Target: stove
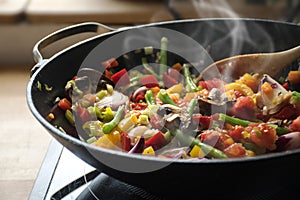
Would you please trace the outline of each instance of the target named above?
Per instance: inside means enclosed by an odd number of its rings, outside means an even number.
[[[130,185],[115,179],[101,172],[100,172],[77,157],[55,140],[53,139],[50,144],[47,152],[30,195],[29,200],[69,200],[73,199],[80,200],[157,200],[178,199],[178,196],[174,197],[166,196],[158,196],[138,187]],[[242,200],[268,200],[297,199],[297,184],[293,183],[282,185],[278,183],[274,190],[257,192],[254,194],[240,194],[230,197],[231,200],[237,199]],[[196,199],[201,198],[201,191],[197,191],[194,193],[189,190],[189,194]],[[218,199],[226,199],[228,198],[212,197],[211,200]],[[185,192],[183,197],[187,197]]]

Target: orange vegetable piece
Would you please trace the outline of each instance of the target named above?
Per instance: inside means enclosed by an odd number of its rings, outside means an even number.
[[[271,85],[267,82],[266,82],[262,84],[261,89],[266,95],[269,95],[273,93],[273,89]]]
[[[300,83],[300,71],[290,71],[288,75],[287,80],[292,84],[296,84]]]

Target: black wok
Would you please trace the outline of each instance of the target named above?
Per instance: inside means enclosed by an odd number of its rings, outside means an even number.
[[[94,23],[81,24],[58,31],[38,42],[34,50],[35,58],[38,63],[33,69],[32,75],[27,88],[27,99],[30,110],[36,118],[54,138],[80,158],[100,171],[125,182],[145,188],[158,193],[163,192],[171,194],[195,194],[200,197],[215,195],[231,195],[269,189],[277,189],[299,180],[300,176],[299,170],[300,166],[300,150],[291,151],[260,156],[244,159],[207,160],[202,162],[194,162],[187,160],[165,160],[136,155],[131,155],[120,152],[95,147],[60,131],[45,119],[52,108],[54,99],[58,96],[63,96],[65,83],[75,75],[88,53],[102,41],[127,30],[136,30],[148,27],[160,27],[178,31],[194,39],[206,49],[213,60],[217,60],[237,54],[278,51],[288,49],[300,44],[300,26],[282,22],[248,19],[206,19],[202,20],[189,20],[165,22],[114,30],[78,43],[56,54],[49,59],[43,59],[38,50],[57,40],[70,35],[88,31],[95,31],[100,27],[106,29],[110,28]],[[38,81],[54,88],[51,92],[40,91],[37,87]],[[134,166],[138,168],[137,173],[129,170],[120,170],[117,165],[124,165],[124,168]],[[244,31],[234,34],[234,26],[238,22]],[[145,172],[138,167],[153,166],[153,170]],[[236,35],[233,40],[230,34]]]

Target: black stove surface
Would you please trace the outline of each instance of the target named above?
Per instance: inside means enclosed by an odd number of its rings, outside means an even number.
[[[50,145],[29,198],[29,200],[57,200],[61,199],[68,200],[74,199],[81,200],[150,200],[187,199],[202,199],[201,193],[206,191],[189,191],[180,193],[182,196],[177,193],[176,196],[156,195],[138,187],[127,184],[98,171],[78,158],[57,142],[53,140]],[[227,199],[236,200],[234,199],[245,200],[266,200],[299,199],[297,192],[297,184],[290,183],[285,185],[274,184],[276,185],[272,191],[265,191],[263,190],[254,194],[235,193],[229,190],[227,194],[233,194],[226,197],[214,197],[212,193],[211,198],[205,198],[205,200]]]

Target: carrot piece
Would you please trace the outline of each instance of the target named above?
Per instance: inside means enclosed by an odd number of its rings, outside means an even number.
[[[272,94],[273,90],[272,86],[267,82],[266,82],[262,84],[261,88],[263,92],[267,95],[268,95]]]
[[[70,103],[68,99],[64,98],[62,99],[58,102],[59,109],[60,108],[64,111],[71,109],[72,104]]]
[[[296,84],[300,83],[300,71],[290,71],[288,75],[287,80],[292,84]]]
[[[172,68],[173,69],[177,70],[178,71],[182,70],[183,66],[179,63],[177,63],[173,65]]]
[[[111,69],[111,68],[119,66],[119,63],[118,62],[115,58],[111,58],[101,63],[103,67],[105,67],[107,69]]]

